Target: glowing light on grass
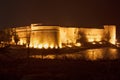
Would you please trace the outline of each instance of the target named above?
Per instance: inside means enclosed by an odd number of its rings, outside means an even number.
[[[81,45],[81,43],[77,43],[74,45],[80,47]]]
[[[72,46],[73,45],[68,45],[66,46],[71,48]]]
[[[55,46],[55,49],[58,49],[58,46]]]
[[[92,42],[92,44],[97,44],[94,42]]]
[[[101,42],[99,42],[99,44],[104,44]]]
[[[95,40],[92,38],[88,38],[88,42],[93,42]]]
[[[30,58],[42,59],[42,55],[31,55]]]
[[[55,55],[45,55],[47,56],[43,56],[43,59],[55,59]]]

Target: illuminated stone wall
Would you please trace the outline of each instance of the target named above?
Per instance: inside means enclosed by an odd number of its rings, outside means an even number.
[[[87,40],[85,41],[90,42],[95,42],[93,41],[97,42],[102,41],[104,37],[104,29],[90,28],[80,28],[79,31],[79,33],[83,33],[78,35],[80,35],[80,37],[85,36],[85,37]]]
[[[30,47],[37,48],[41,48],[39,49],[43,48],[47,49],[48,48],[57,48],[55,49],[59,48],[63,47],[61,45],[60,39],[59,36],[60,38],[59,33],[59,28],[58,30],[59,26],[43,26],[35,25],[31,25],[31,30],[30,43]]]
[[[52,26],[42,26],[38,24],[31,24],[31,26],[27,26],[23,27],[14,28],[13,27],[14,33],[15,31],[19,38],[18,46],[19,45],[27,44],[26,45],[30,43],[30,47],[33,48],[45,48],[45,49],[49,48],[53,49],[54,48],[62,48],[63,44],[66,45],[73,45],[77,44],[77,40],[82,39],[83,36],[84,38],[85,36],[86,40],[83,39],[83,41],[90,42],[96,42],[107,41],[111,43],[111,44],[115,44],[116,36],[116,26],[112,25],[108,26],[110,25],[105,25],[104,28],[99,29],[97,28],[82,28],[68,27]],[[14,42],[16,41],[12,40],[13,43],[16,43]]]
[[[105,37],[106,41],[108,41],[112,44],[115,44],[116,42],[116,26],[114,25],[105,25],[104,27],[105,33],[103,34],[107,35]]]
[[[13,28],[13,34],[14,34],[12,38],[12,43],[15,44],[15,40],[14,39],[15,35],[17,35],[19,39],[18,44],[19,45],[25,45],[27,43],[27,39],[28,35],[27,35],[30,30],[30,27],[28,26],[23,26],[25,27],[21,27]]]
[[[78,37],[78,28],[72,28],[68,27],[70,28],[64,27],[60,27],[60,38],[62,43],[65,44],[69,44],[74,43],[72,44],[76,43],[76,41]]]

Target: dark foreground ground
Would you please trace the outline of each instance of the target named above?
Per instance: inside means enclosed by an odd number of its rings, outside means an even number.
[[[70,60],[42,60],[32,59],[28,60],[24,59],[25,60],[6,61],[0,61],[0,80],[120,80],[120,60],[108,61],[94,61]]]
[[[120,60],[99,60],[95,61],[79,60],[65,59],[56,59],[52,60],[44,59],[35,59],[27,58],[27,52],[29,52],[25,49],[18,49],[12,50],[14,49],[2,50],[1,48],[0,53],[0,80],[120,80]],[[36,51],[35,49],[34,51]],[[38,50],[37,52],[39,52]]]

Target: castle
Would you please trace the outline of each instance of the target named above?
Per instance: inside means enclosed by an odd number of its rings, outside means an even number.
[[[95,44],[98,43],[96,44],[101,44],[105,41],[111,43],[111,44],[115,44],[116,38],[116,26],[114,25],[105,25],[101,28],[93,27],[95,28],[89,28],[85,27],[87,28],[81,27],[72,27],[56,26],[44,26],[40,24],[31,24],[30,26],[26,26],[20,27],[12,28],[12,32],[16,34],[18,37],[19,38],[18,45],[26,45],[26,47],[34,48],[38,48],[40,49],[45,48],[45,49],[49,48],[51,49],[56,48],[54,49],[61,48],[66,46],[70,47],[75,46],[80,46],[84,43],[87,42]],[[12,36],[12,40],[11,44],[15,44],[15,42],[14,37],[16,36]]]

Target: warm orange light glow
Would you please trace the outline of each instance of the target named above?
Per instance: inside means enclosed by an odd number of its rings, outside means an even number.
[[[99,44],[104,44],[101,42],[99,42]]]
[[[105,59],[110,60],[108,59],[113,60],[115,60],[119,58],[119,50],[112,48],[106,48],[102,49],[104,48],[100,48],[98,49],[90,49],[83,51],[76,52],[72,53],[58,54],[60,55],[52,54],[44,54],[46,55],[42,54],[36,55],[37,54],[32,54],[28,57],[32,58],[45,59],[61,59],[63,60],[66,59],[64,60],[69,59],[74,59],[78,60],[86,58],[84,59],[93,61],[100,60],[107,60]]]
[[[54,47],[54,45],[50,45],[50,48],[53,49]]]
[[[42,59],[55,59],[55,55],[46,55],[42,57],[44,58]]]
[[[37,44],[34,44],[34,48],[38,48]]]
[[[23,41],[24,40],[20,39],[20,45],[23,45]]]
[[[43,59],[55,59],[55,55],[31,55],[30,58]]]
[[[74,45],[80,47],[81,45],[81,43],[77,43]]]
[[[71,48],[72,46],[73,45],[68,45],[66,46]]]
[[[30,56],[30,58],[33,58],[42,59],[42,55],[34,55]]]
[[[94,28],[93,29],[87,28],[80,28],[80,32],[84,34],[85,35],[81,35],[81,36],[85,36],[86,37],[88,42],[92,42],[96,41],[97,42],[101,41],[104,34],[104,29],[100,29]]]
[[[31,28],[32,32],[31,30],[30,44],[31,45],[37,44],[37,48],[42,49],[42,48],[46,49],[50,48],[51,49],[55,48],[62,47],[61,45],[59,33],[59,29],[58,28],[60,27],[56,26],[39,26],[35,24],[36,25],[31,25]],[[34,45],[33,47],[35,47]]]
[[[58,46],[55,46],[55,49],[58,49]]]
[[[88,42],[93,42],[95,40],[92,38],[88,38]]]
[[[88,50],[88,52],[86,54],[86,58],[90,60],[96,60],[104,58],[103,57],[101,50],[94,49],[96,50]]]
[[[31,45],[28,47],[32,48],[34,46]]]
[[[110,51],[109,56],[109,58],[113,60],[118,58],[118,53],[119,53],[117,49],[111,49],[113,48],[107,50],[109,50]]]
[[[41,43],[40,45],[39,43],[38,48],[42,49],[43,47]]]
[[[47,44],[42,44],[42,43],[38,45],[37,44],[31,45],[30,46],[31,49],[32,47],[35,48],[43,49],[42,48],[46,49],[50,48],[51,49],[55,49],[53,48],[57,49],[59,48],[57,47],[62,48],[62,46],[60,47],[56,45],[55,47],[53,44],[50,45],[46,43]],[[27,48],[27,45],[26,46]]]
[[[103,39],[101,37],[97,36],[95,40],[97,42],[101,41]]]
[[[43,46],[46,50],[47,48],[48,50],[49,46],[48,44],[44,44]]]
[[[68,44],[74,43],[75,44],[76,43],[76,39],[78,39],[78,28],[71,28],[65,27],[61,27],[60,30],[60,38],[61,42],[67,45]]]
[[[59,48],[62,48],[62,45],[59,45]]]
[[[97,44],[94,42],[92,42],[92,44]]]
[[[103,43],[100,41],[104,40],[102,41],[107,41],[111,43],[111,44],[115,44],[116,42],[116,27],[113,25],[109,25],[111,26],[107,25],[107,27],[105,24],[105,27],[100,29],[96,28],[84,28],[68,27],[52,26],[43,26],[40,24],[30,24],[32,25],[28,27],[13,28],[17,31],[15,31],[17,34],[19,38],[18,45],[25,45],[25,43],[27,48],[28,46],[27,47],[28,42],[28,38],[27,40],[28,36],[30,38],[29,40],[30,48],[48,49],[48,48],[52,49],[56,49],[66,47],[73,47],[73,45],[76,46],[80,46],[82,45],[78,42],[80,42],[85,39],[86,42],[90,42],[94,44],[98,43],[101,44]],[[12,38],[12,42],[10,43],[15,43],[14,39],[14,35]],[[111,39],[107,39],[108,36]],[[107,38],[106,35],[106,34],[107,34]],[[108,33],[110,34],[108,34],[106,33]],[[95,42],[97,43],[94,43]],[[63,44],[65,45],[62,45]]]
[[[99,34],[98,32],[96,35],[98,36],[89,36],[87,38],[88,39],[88,42],[93,42],[95,41],[98,42],[102,40],[102,37],[100,35],[97,35],[97,34]],[[95,34],[94,35],[95,35]]]
[[[106,25],[104,26],[105,30],[105,34],[107,34],[107,37],[110,38],[109,41],[110,43],[115,45],[116,43],[116,26],[114,25]]]

